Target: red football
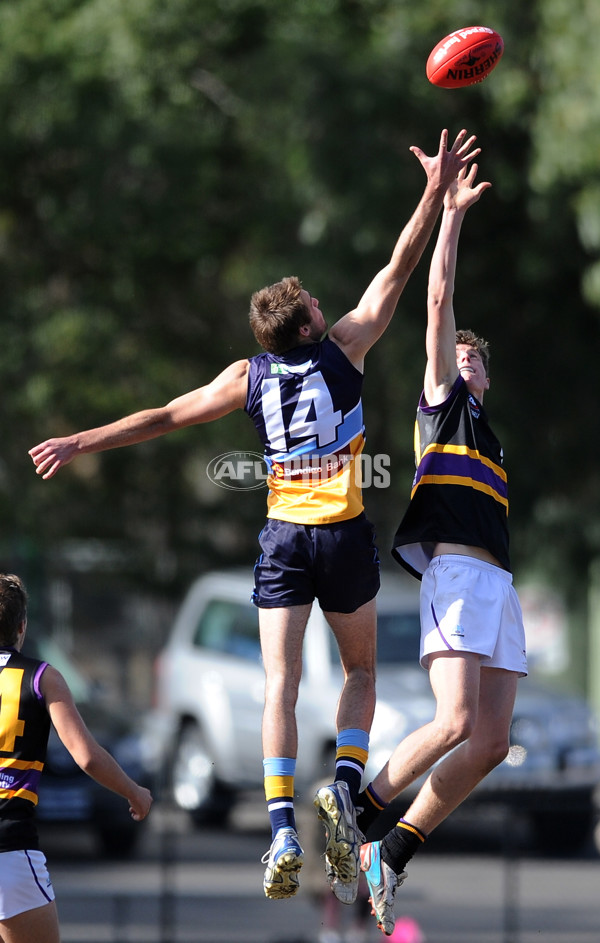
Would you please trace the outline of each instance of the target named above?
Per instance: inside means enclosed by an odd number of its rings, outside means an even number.
[[[459,88],[483,81],[499,62],[504,50],[503,39],[496,30],[482,26],[472,26],[454,31],[439,42],[430,53],[426,66],[427,79],[435,85],[442,88]]]

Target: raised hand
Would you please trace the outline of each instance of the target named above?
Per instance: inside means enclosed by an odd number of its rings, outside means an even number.
[[[465,211],[478,200],[484,191],[492,186],[491,182],[483,181],[475,185],[475,181],[478,171],[478,163],[473,163],[469,168],[463,167],[456,178],[452,181],[445,193],[444,206],[446,210],[460,210]]]
[[[459,132],[451,148],[448,150],[448,132],[445,128],[441,133],[438,153],[432,157],[428,156],[418,146],[411,146],[410,150],[417,158],[423,167],[431,184],[445,191],[463,168],[464,169],[477,156],[481,153],[481,147],[475,147],[476,135],[467,136],[468,132],[464,129]]]

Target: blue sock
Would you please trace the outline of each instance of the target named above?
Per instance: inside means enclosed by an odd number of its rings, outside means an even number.
[[[294,779],[296,764],[295,758],[270,757],[263,760],[265,794],[273,838],[275,838],[278,830],[285,827],[296,828],[294,805]]]

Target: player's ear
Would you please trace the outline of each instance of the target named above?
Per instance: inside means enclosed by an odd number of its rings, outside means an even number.
[[[24,641],[25,636],[27,627],[27,617],[21,623],[18,629],[17,634],[17,644],[19,651]]]

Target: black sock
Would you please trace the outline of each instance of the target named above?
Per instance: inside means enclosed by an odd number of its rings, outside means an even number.
[[[427,836],[416,827],[404,819],[400,819],[396,826],[386,835],[381,844],[381,857],[397,875],[402,873],[406,865],[417,850],[425,841]]]
[[[362,833],[366,835],[367,831],[382,811],[389,805],[377,795],[373,788],[372,782],[358,795],[357,806],[357,824]]]
[[[359,791],[362,778],[362,772],[354,770],[342,764],[337,764],[335,774],[335,781],[344,781],[348,786],[351,802],[356,806],[358,802]]]

